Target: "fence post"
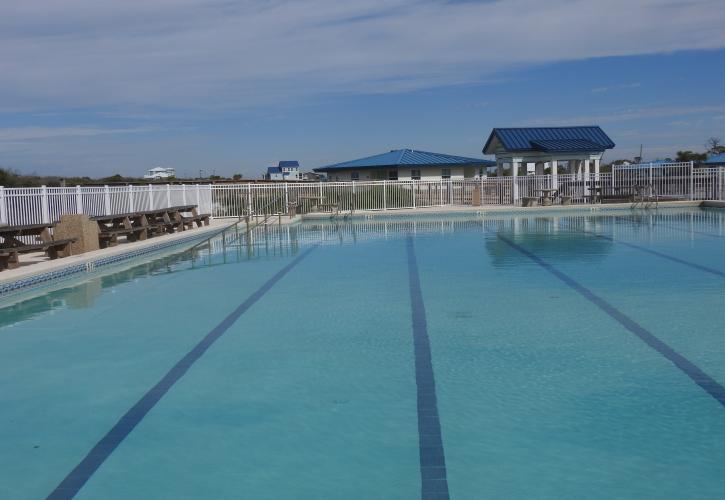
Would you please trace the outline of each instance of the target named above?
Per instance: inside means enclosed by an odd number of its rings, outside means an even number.
[[[385,180],[383,180],[383,210],[387,210],[387,202],[386,195],[387,197],[386,189],[387,181]]]
[[[251,183],[248,183],[247,186],[248,195],[247,204],[248,205],[247,210],[247,214],[251,216],[252,210],[252,192]]]
[[[153,187],[150,183],[148,186],[149,200],[149,210],[153,210],[154,209],[153,196]]]
[[[694,198],[694,162],[690,160],[690,196],[689,198],[691,202]]]
[[[80,185],[77,185],[75,195],[76,193],[76,212],[77,214],[81,214],[84,212],[83,208],[82,195],[82,189]]]
[[[289,210],[289,199],[288,188],[288,184],[286,181],[284,184],[284,207],[282,211],[283,212],[288,212]]]
[[[129,212],[134,212],[135,210],[133,192],[133,185],[128,185],[128,190],[129,208]]]
[[[414,210],[416,207],[416,187],[415,185],[416,181],[414,180],[410,181],[413,183],[411,184],[412,190],[412,203]]]
[[[111,213],[110,192],[109,186],[108,185],[104,185],[104,207],[105,215],[110,215]]]
[[[196,203],[199,210],[201,211],[200,189],[200,188],[199,184],[196,184]],[[208,211],[204,210],[203,214],[204,213],[211,213],[211,211]],[[211,184],[210,186],[210,195],[211,193]]]
[[[44,184],[41,187],[41,214],[43,223],[50,223],[49,203],[48,196],[47,188]]]
[[[187,200],[186,185],[184,184],[182,184],[182,205],[187,205]]]
[[[171,188],[170,184],[167,183],[166,186],[166,208],[168,208],[172,206],[171,203]]]
[[[8,213],[6,204],[5,189],[3,186],[0,186],[0,224],[8,224]]]

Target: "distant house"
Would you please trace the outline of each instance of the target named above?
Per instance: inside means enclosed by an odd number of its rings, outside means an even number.
[[[144,179],[151,180],[159,180],[172,178],[176,176],[175,168],[161,167],[156,167],[149,170],[145,176],[144,174]]]
[[[389,152],[317,168],[313,171],[320,173],[326,173],[329,181],[400,180],[433,180],[475,178],[485,174],[488,167],[495,166],[495,162],[479,158],[465,157],[407,149],[398,149]]]
[[[706,167],[714,167],[725,166],[725,153],[721,153],[719,154],[711,155],[707,160],[702,163]]]
[[[302,180],[300,169],[299,161],[279,161],[277,167],[269,167],[267,170],[266,179],[276,181],[297,181]]]

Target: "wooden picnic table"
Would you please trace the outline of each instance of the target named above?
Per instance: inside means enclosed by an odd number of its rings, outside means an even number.
[[[52,259],[65,256],[69,251],[69,244],[76,240],[72,239],[54,240],[49,230],[54,227],[54,223],[35,224],[6,226],[0,226],[0,237],[2,241],[0,245],[0,270],[17,267],[19,263],[18,254],[39,251],[44,251]],[[35,236],[34,242],[30,243],[24,242],[20,238],[25,236]]]

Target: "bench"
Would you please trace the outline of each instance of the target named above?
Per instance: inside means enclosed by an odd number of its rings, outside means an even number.
[[[118,236],[126,236],[128,241],[135,241],[147,231],[147,227],[138,227],[124,228],[119,228],[99,229],[99,242],[100,248],[105,248],[114,246],[118,244]]]
[[[533,207],[537,206],[539,199],[538,197],[522,197],[522,206],[525,207]]]
[[[10,247],[0,248],[0,270],[17,268],[19,265],[19,254],[40,251],[44,251],[48,256],[52,260],[70,255],[70,244],[76,241],[75,237],[66,239],[45,241],[35,243]]]

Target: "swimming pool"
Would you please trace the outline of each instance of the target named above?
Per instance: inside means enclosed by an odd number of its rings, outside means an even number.
[[[313,222],[246,233],[232,230],[190,250],[129,265],[0,309],[0,498],[167,499],[276,498],[721,498],[725,482],[725,260],[725,213],[707,208],[634,212],[389,217]]]

